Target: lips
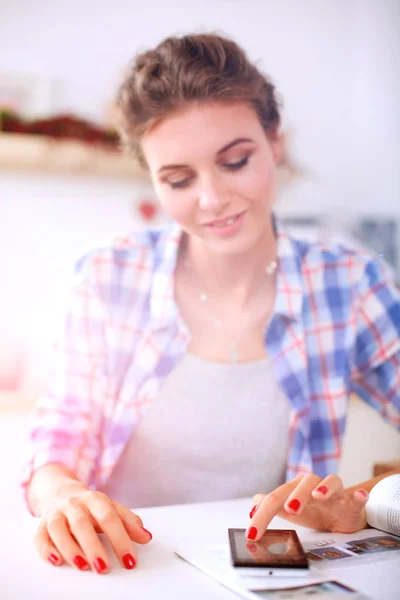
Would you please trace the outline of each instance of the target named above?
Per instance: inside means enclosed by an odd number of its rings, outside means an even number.
[[[232,225],[239,219],[242,214],[244,214],[244,210],[243,212],[234,214],[234,215],[229,216],[224,219],[219,219],[211,222],[203,224],[208,227],[226,227]]]

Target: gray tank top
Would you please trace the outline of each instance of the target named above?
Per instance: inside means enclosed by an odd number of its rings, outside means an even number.
[[[113,499],[131,508],[223,500],[251,496],[259,492],[270,492],[284,482],[287,461],[289,428],[289,402],[275,380],[269,359],[232,365],[209,362],[187,353],[166,379],[155,402],[147,407],[106,484],[102,490]]]

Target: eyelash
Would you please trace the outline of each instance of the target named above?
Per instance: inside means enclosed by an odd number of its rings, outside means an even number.
[[[236,171],[242,168],[247,165],[250,157],[250,155],[248,155],[241,160],[235,163],[226,164],[222,165],[228,170],[232,171]],[[185,188],[192,178],[190,177],[178,182],[167,182],[171,188],[176,189],[180,189]]]

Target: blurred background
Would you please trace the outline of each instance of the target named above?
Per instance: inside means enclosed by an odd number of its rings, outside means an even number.
[[[16,0],[12,3],[0,2],[0,429],[2,472],[8,472],[10,485],[18,479],[18,466],[24,451],[23,437],[30,409],[38,395],[44,391],[55,328],[64,310],[66,293],[75,261],[88,250],[109,243],[116,235],[128,233],[133,227],[160,224],[165,221],[148,179],[118,152],[112,121],[114,95],[124,69],[135,53],[154,45],[169,35],[212,30],[233,37],[274,81],[283,100],[283,129],[286,133],[291,161],[299,167],[300,176],[289,179],[283,172],[277,211],[294,233],[312,239],[334,240],[365,247],[379,254],[396,281],[400,283],[400,83],[398,58],[400,51],[400,3],[396,0],[208,0],[189,4],[183,0],[157,1],[117,0],[106,2],[69,0],[68,4],[45,0]],[[400,458],[400,435],[354,397],[351,404],[341,475],[347,485],[370,477],[376,463]],[[18,501],[10,494],[7,507],[14,510]]]

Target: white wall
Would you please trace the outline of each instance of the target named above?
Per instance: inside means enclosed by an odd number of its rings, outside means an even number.
[[[117,234],[128,232],[134,224],[141,224],[136,212],[137,199],[152,191],[149,185],[143,184],[133,186],[129,183],[80,177],[66,177],[16,176],[3,174],[0,179],[0,261],[2,288],[0,296],[0,359],[12,361],[15,336],[23,346],[27,360],[23,386],[27,393],[34,394],[41,390],[47,376],[48,354],[57,324],[63,310],[75,263],[80,256],[92,249],[109,243]]]
[[[167,35],[191,30],[216,29],[235,37],[273,78],[283,95],[285,124],[293,130],[295,155],[314,175],[285,194],[283,209],[295,206],[297,210],[321,210],[328,208],[340,216],[343,210],[400,211],[399,191],[400,173],[396,166],[400,153],[397,133],[400,129],[399,103],[400,97],[400,79],[397,75],[396,60],[400,50],[400,3],[396,0],[279,0],[204,0],[200,3],[191,3],[189,12],[186,0],[159,1],[117,0],[113,3],[71,0],[67,3],[55,3],[50,0],[16,0],[4,9],[0,23],[0,70],[33,72],[42,78],[54,80],[54,111],[72,111],[100,121],[104,119],[107,106],[112,99],[122,68],[138,49],[148,48]]]
[[[399,144],[394,132],[400,129],[400,118],[398,114],[399,80],[396,76],[395,57],[399,52],[400,4],[395,0],[309,0],[302,2],[295,0],[206,0],[188,5],[185,0],[158,1],[118,0],[111,3],[90,0],[59,3],[48,0],[16,0],[4,9],[0,23],[0,69],[32,72],[55,81],[54,110],[75,112],[101,121],[111,100],[122,69],[137,50],[150,47],[166,35],[207,28],[219,30],[235,37],[274,79],[285,100],[285,123],[293,129],[295,154],[315,175],[286,194],[285,205],[301,210],[329,208],[334,213],[350,209],[365,209],[367,197],[372,211],[379,196],[379,211],[398,209],[399,175],[385,158],[389,150],[393,158],[399,158]]]
[[[400,111],[400,70],[399,66],[400,46],[400,2],[396,0],[354,0],[349,3],[352,7],[351,30],[351,46],[348,58],[351,74],[350,95],[344,90],[346,99],[349,103],[352,138],[351,191],[357,206],[366,206],[369,210],[379,212],[391,209],[400,217]]]

